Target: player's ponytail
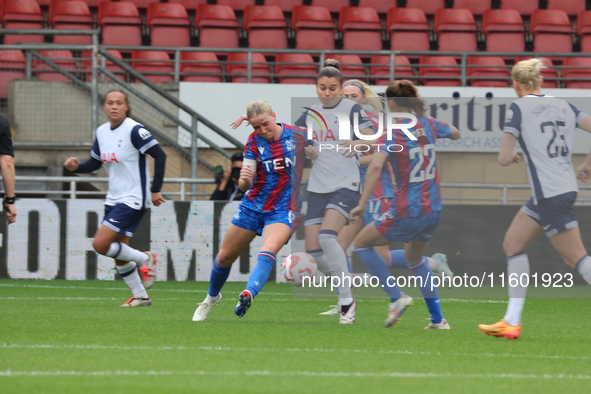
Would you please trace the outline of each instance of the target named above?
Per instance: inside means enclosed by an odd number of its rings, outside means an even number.
[[[123,91],[118,89],[113,89],[111,90],[110,90],[105,94],[103,102],[103,107],[106,103],[106,100],[107,96],[111,93],[116,92],[120,93],[124,95],[125,104],[128,106],[128,110],[126,112],[126,116],[129,117],[131,116],[131,112],[132,112],[129,102],[127,94]]]
[[[324,63],[324,67],[322,68],[317,76],[317,83],[322,77],[333,78],[337,79],[341,87],[343,83],[343,75],[342,75],[339,61],[331,58],[332,59],[326,59]]]
[[[246,115],[248,120],[249,120],[259,115],[264,114],[268,114],[273,115],[273,111],[271,105],[267,102],[262,100],[258,100],[248,104],[246,108]]]
[[[388,100],[395,102],[397,106],[408,108],[410,109],[418,115],[424,116],[428,107],[426,101],[419,96],[418,91],[412,82],[408,80],[398,80],[391,83],[386,90],[386,96]]]
[[[520,83],[528,91],[533,91],[537,89],[541,86],[542,79],[541,70],[545,67],[539,59],[535,59],[524,60],[519,62],[512,67],[511,75],[513,80]]]

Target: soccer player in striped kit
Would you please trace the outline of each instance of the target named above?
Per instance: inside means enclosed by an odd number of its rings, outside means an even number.
[[[141,252],[129,246],[129,240],[147,209],[150,201],[156,206],[165,202],[161,190],[165,169],[166,155],[154,137],[140,124],[129,117],[131,110],[126,93],[113,89],[105,95],[103,108],[110,121],[97,128],[95,141],[90,153],[91,158],[81,164],[76,157],[69,157],[64,164],[67,169],[79,173],[86,173],[97,171],[103,164],[109,176],[109,186],[105,204],[105,213],[101,226],[96,233],[93,240],[93,246],[97,253],[114,258],[118,272],[132,291],[133,297],[123,304],[123,307],[150,306],[152,302],[145,289],[152,286],[156,277],[156,256],[150,252]],[[151,189],[148,181],[149,173],[146,153],[155,159],[153,179]],[[143,286],[137,270],[139,270],[144,280]]]
[[[566,101],[542,94],[541,87],[543,80],[541,72],[542,65],[538,59],[529,59],[517,63],[512,69],[513,87],[519,99],[512,102],[504,128],[504,134],[498,158],[499,164],[504,166],[519,162],[520,158],[514,147],[518,141],[526,159],[533,197],[517,212],[505,235],[503,246],[507,259],[508,278],[512,276],[519,278],[530,273],[528,256],[524,250],[538,237],[545,234],[568,266],[577,269],[587,283],[591,284],[591,259],[582,242],[577,220],[572,208],[577,196],[578,186],[571,160],[575,128],[591,132],[591,118]],[[504,318],[492,325],[481,324],[477,328],[486,335],[516,340],[520,335],[522,328],[521,317],[528,288],[518,281],[517,286],[508,286],[509,302]],[[585,161],[577,171],[580,179],[586,182],[591,174],[591,154],[587,154]]]
[[[242,252],[258,234],[263,236],[262,246],[257,258],[257,264],[251,273],[245,290],[240,293],[239,300],[234,313],[239,317],[243,317],[266,282],[276,262],[276,253],[286,244],[298,223],[301,200],[299,192],[303,166],[305,147],[307,143],[304,130],[282,123],[276,123],[276,116],[268,102],[256,101],[249,104],[246,109],[246,118],[255,131],[249,137],[244,152],[244,160],[240,175],[239,185],[242,190],[247,190],[236,212],[213,264],[207,296],[194,313],[193,321],[203,321],[207,319],[212,307],[218,304],[222,298],[220,291],[228,277],[233,263]]]
[[[405,251],[406,260],[414,275],[422,277],[424,285],[433,274],[424,255],[429,241],[438,225],[441,202],[439,178],[435,156],[435,139],[440,138],[458,139],[461,135],[456,128],[434,119],[425,116],[426,104],[419,96],[412,82],[404,80],[391,83],[386,92],[388,107],[391,112],[414,114],[417,120],[416,125],[408,129],[418,140],[412,140],[398,129],[394,130],[391,141],[385,133],[377,142],[384,147],[375,153],[368,167],[361,201],[350,213],[351,221],[355,223],[362,219],[374,187],[386,162],[390,162],[394,171],[396,182],[394,203],[390,212],[385,218],[373,222],[365,226],[358,236],[355,242],[356,251],[373,275],[378,277],[382,286],[387,282],[389,271],[386,262],[372,247],[376,245],[385,245],[391,242],[406,242]],[[425,328],[449,329],[449,325],[441,313],[437,291],[426,285],[420,287],[431,316],[429,325]],[[400,296],[399,286],[391,286],[389,312],[385,324],[388,328],[395,325],[408,306],[412,304],[412,299]],[[400,118],[398,124],[407,124],[412,121],[408,118]],[[396,148],[389,152],[388,147]]]

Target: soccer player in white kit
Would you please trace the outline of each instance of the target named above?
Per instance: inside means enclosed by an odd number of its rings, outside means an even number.
[[[96,252],[115,259],[116,268],[133,293],[133,297],[123,304],[124,307],[151,306],[151,301],[145,289],[152,286],[156,277],[156,256],[150,252],[141,252],[129,246],[129,240],[149,205],[149,200],[157,207],[165,201],[160,191],[164,175],[166,155],[154,137],[140,124],[128,117],[131,111],[126,94],[121,91],[114,90],[106,93],[103,108],[110,122],[97,127],[95,141],[90,153],[91,158],[81,164],[76,157],[69,157],[64,164],[67,169],[79,173],[86,173],[96,171],[104,164],[109,177],[109,185],[105,205],[105,214],[102,222],[93,239],[93,246]],[[151,189],[148,182],[149,171],[146,153],[154,158],[154,176]],[[145,286],[141,282],[136,263],[140,264]]]
[[[529,275],[529,261],[525,250],[535,239],[545,233],[554,247],[560,254],[567,265],[578,270],[586,281],[591,285],[591,259],[582,242],[577,220],[572,208],[577,196],[578,186],[571,160],[574,132],[577,127],[591,133],[591,118],[566,101],[542,94],[540,89],[542,84],[541,63],[537,58],[518,62],[512,69],[513,87],[519,98],[512,103],[504,128],[504,134],[498,158],[499,164],[504,166],[519,162],[519,156],[514,147],[518,141],[527,162],[529,178],[533,196],[517,213],[505,235],[503,247],[508,263],[508,278]],[[490,325],[479,324],[478,329],[486,335],[516,339],[520,336],[522,328],[521,317],[527,290],[520,282],[517,286],[509,287],[509,304],[504,318],[497,323]],[[582,179],[586,180],[591,172],[591,155],[580,169]]]

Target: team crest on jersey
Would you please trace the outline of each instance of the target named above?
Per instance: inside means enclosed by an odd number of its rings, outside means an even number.
[[[289,223],[291,224],[295,221],[295,217],[296,217],[295,213],[291,211],[289,211],[288,218]]]
[[[145,129],[141,128],[138,131],[139,136],[143,139],[141,140],[145,140],[151,137],[151,133]]]
[[[286,149],[289,151],[291,151],[293,148],[291,140],[287,140],[286,143]]]
[[[258,147],[258,149],[261,155],[264,153],[265,148],[263,147]]]

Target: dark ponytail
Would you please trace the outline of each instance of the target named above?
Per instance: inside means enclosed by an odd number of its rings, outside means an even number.
[[[407,80],[399,80],[391,83],[386,90],[386,98],[395,102],[398,106],[402,107],[409,108],[417,114],[421,116],[424,116],[428,107],[424,99],[420,98],[417,89],[411,81]]]

